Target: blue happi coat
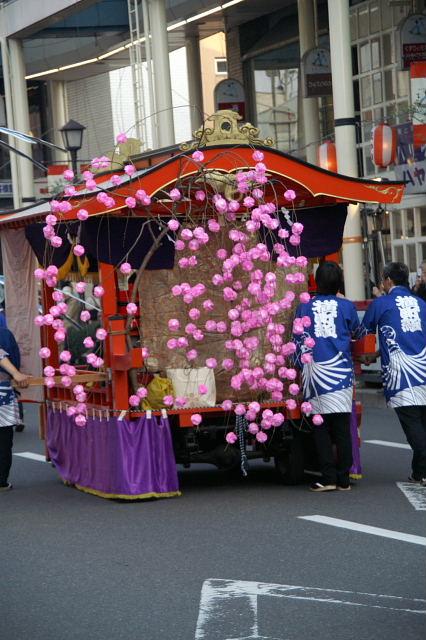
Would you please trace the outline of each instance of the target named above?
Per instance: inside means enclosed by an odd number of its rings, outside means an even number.
[[[311,325],[305,329],[302,335],[293,335],[297,346],[296,361],[302,371],[303,391],[304,399],[310,401],[315,412],[324,414],[329,413],[351,412],[353,395],[353,365],[350,348],[352,339],[359,330],[359,322],[355,306],[349,300],[332,295],[318,295],[308,303],[299,305],[296,312],[296,317],[308,316],[311,321]],[[312,363],[302,363],[302,357],[303,353],[312,354]],[[313,347],[306,346],[305,342],[307,338],[312,338],[316,341]]]
[[[383,383],[388,406],[393,407],[420,405],[426,405],[426,303],[403,286],[397,286],[392,288],[388,294],[374,300],[370,305],[364,317],[361,327],[362,333],[375,333],[378,328]]]

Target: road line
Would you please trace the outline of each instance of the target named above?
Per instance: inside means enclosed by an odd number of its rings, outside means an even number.
[[[426,546],[426,537],[411,534],[362,524],[346,520],[318,515],[314,515],[310,516],[299,516],[299,519],[302,519],[332,526],[360,532],[378,536],[393,539],[420,545],[422,546]]]
[[[390,447],[393,448],[397,448],[410,450],[412,448],[407,444],[399,443],[390,441],[378,440],[363,440],[363,443],[373,444]]]
[[[421,485],[405,482],[397,482],[396,484],[414,508],[415,510],[420,511],[426,511],[426,487],[420,486]]]
[[[21,452],[17,453],[12,454],[15,456],[33,460],[41,462],[46,462],[46,459],[44,455],[36,454],[38,453],[26,452]]]

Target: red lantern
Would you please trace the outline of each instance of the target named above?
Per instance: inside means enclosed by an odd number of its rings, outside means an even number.
[[[395,162],[396,156],[397,138],[396,129],[386,124],[381,124],[373,128],[372,137],[372,160],[376,166],[385,168]]]
[[[318,165],[322,168],[332,172],[337,172],[337,164],[336,147],[334,143],[330,141],[326,141],[318,147]]]

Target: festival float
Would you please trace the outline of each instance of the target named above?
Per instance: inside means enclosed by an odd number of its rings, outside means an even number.
[[[309,300],[308,284],[314,261],[337,253],[341,247],[348,202],[400,203],[404,184],[357,179],[326,171],[272,148],[272,140],[260,140],[258,130],[231,111],[220,111],[213,115],[190,144],[127,157],[118,165],[117,156],[95,158],[78,185],[71,170],[63,172],[67,185],[59,197],[0,217],[1,230],[25,229],[25,238],[40,263],[33,273],[41,292],[43,311],[33,319],[41,334],[40,356],[43,368],[46,453],[64,482],[89,493],[110,498],[137,499],[180,495],[176,465],[209,462],[221,468],[239,467],[246,475],[250,458],[273,459],[284,481],[297,482],[305,467],[302,432],[323,421],[301,397],[298,374],[291,361],[295,348],[291,334],[303,331],[304,318],[292,322],[297,303]],[[127,137],[121,133],[118,139],[122,153]]]

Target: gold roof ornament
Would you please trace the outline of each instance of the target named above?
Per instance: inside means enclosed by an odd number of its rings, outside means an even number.
[[[123,167],[129,160],[131,156],[139,155],[143,142],[136,138],[128,138],[127,142],[118,144],[114,150],[104,154],[111,159],[111,163],[110,170],[118,170],[123,169]],[[93,173],[97,173],[105,171],[104,167],[97,170],[92,169]]]
[[[205,124],[194,133],[195,140],[191,143],[185,143],[180,146],[183,151],[220,144],[231,145],[253,145],[272,146],[274,142],[272,138],[267,138],[263,140],[259,137],[260,130],[249,122],[239,125],[237,122],[243,119],[238,113],[232,110],[219,110],[207,118],[206,122],[212,122],[212,127]]]

